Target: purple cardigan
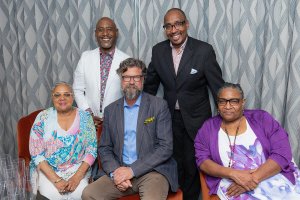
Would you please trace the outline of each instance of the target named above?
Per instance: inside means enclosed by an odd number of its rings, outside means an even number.
[[[269,158],[273,160],[278,164],[279,164],[282,170],[281,173],[289,180],[295,185],[295,178],[293,174],[295,169],[293,163],[291,162],[292,156],[290,144],[288,139],[288,135],[284,129],[280,125],[270,114],[265,111],[261,110],[245,110],[244,114],[250,126],[253,130],[258,139],[262,145],[264,154],[267,160]],[[219,154],[218,145],[218,132],[221,126],[222,118],[218,115],[214,117],[207,120],[199,130],[195,139],[195,153],[197,166],[200,166],[205,160],[210,159],[219,164],[223,165]],[[221,179],[219,178],[206,175],[206,182],[210,190],[210,194],[216,194]]]

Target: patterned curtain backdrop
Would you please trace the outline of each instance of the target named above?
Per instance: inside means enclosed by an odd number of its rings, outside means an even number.
[[[164,15],[169,8],[178,7],[184,10],[190,23],[189,35],[210,43],[214,46],[218,61],[222,69],[225,81],[240,82],[245,92],[248,108],[255,109],[261,108],[269,112],[285,127],[289,134],[295,160],[299,165],[300,155],[300,119],[298,115],[300,111],[300,8],[300,0],[191,0],[59,0],[0,0],[0,7],[0,99],[1,103],[0,120],[0,153],[7,153],[16,155],[16,125],[19,118],[37,109],[50,107],[51,103],[50,90],[56,81],[62,80],[73,83],[73,73],[82,52],[97,47],[94,37],[95,24],[100,17],[107,16],[114,19],[119,29],[118,47],[132,56],[142,59],[148,64],[151,58],[151,49],[153,45],[165,39],[164,33],[162,28]]]

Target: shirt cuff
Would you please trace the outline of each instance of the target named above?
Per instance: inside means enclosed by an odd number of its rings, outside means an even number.
[[[135,175],[131,167],[128,168],[130,169],[132,173],[132,177],[135,177]]]
[[[41,162],[46,160],[46,158],[44,156],[38,155],[33,159],[35,165],[38,166]]]
[[[94,162],[95,160],[95,157],[93,155],[89,154],[87,154],[83,160],[84,161],[90,165],[91,167]]]
[[[114,175],[112,171],[110,174],[109,172],[109,176],[113,182],[114,178]]]

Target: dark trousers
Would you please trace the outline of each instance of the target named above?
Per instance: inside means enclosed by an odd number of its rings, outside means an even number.
[[[185,127],[180,111],[175,111],[172,122],[173,134],[173,156],[177,162],[178,168],[179,184],[183,192],[183,200],[198,200],[200,193],[200,183],[198,169],[196,165],[195,158],[194,142],[192,138],[188,134]]]

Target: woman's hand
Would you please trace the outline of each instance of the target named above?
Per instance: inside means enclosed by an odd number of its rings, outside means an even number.
[[[247,192],[246,189],[234,182],[227,188],[226,196],[227,195],[229,197],[237,197],[243,193]]]
[[[79,171],[75,173],[68,181],[68,185],[66,189],[69,192],[71,192],[75,191],[79,184],[82,179],[83,179],[84,175],[80,172]]]
[[[63,193],[70,192],[67,190],[68,184],[68,182],[64,180],[62,180],[56,183],[54,183],[54,185],[57,189],[59,193]]]
[[[236,183],[241,186],[248,191],[254,190],[258,185],[260,183],[254,177],[250,170],[237,170],[233,169],[229,175],[232,180]]]

